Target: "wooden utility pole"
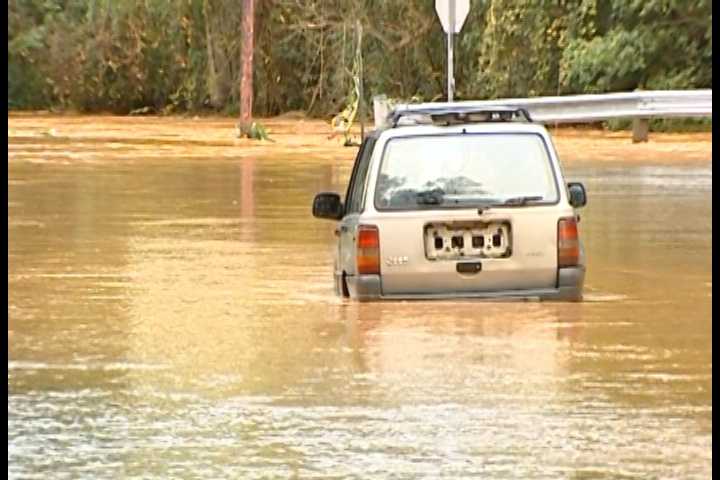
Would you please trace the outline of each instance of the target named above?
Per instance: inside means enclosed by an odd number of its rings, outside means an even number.
[[[242,33],[241,58],[240,102],[240,116],[238,128],[241,136],[249,135],[252,119],[253,89],[253,61],[254,39],[254,0],[242,0],[242,19],[241,23]]]

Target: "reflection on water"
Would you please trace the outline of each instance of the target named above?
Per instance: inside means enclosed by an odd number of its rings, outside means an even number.
[[[440,478],[707,478],[711,472],[711,167],[604,167],[591,161],[567,170],[568,179],[585,181],[590,201],[580,223],[589,259],[586,302],[579,304],[450,302],[403,302],[356,304],[335,298],[331,287],[333,225],[310,218],[309,205],[315,191],[344,189],[351,165],[347,158],[339,161],[307,155],[217,157],[139,158],[154,145],[134,145],[132,162],[44,162],[43,149],[10,140],[8,211],[9,352],[8,369],[8,473],[17,477],[160,477],[258,478],[315,477]],[[51,147],[81,158],[92,153],[56,140]]]

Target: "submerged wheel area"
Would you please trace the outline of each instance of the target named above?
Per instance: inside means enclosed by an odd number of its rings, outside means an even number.
[[[341,278],[340,293],[343,298],[349,298],[350,294],[347,285],[346,278],[346,274],[344,271]]]

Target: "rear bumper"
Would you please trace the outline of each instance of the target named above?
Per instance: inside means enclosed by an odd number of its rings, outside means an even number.
[[[350,297],[360,301],[393,300],[409,300],[456,299],[465,298],[495,300],[534,300],[557,301],[581,301],[585,274],[585,266],[558,269],[557,288],[551,288],[515,290],[507,290],[487,292],[451,292],[432,294],[424,293],[382,294],[381,277],[376,275],[347,276],[346,280]]]

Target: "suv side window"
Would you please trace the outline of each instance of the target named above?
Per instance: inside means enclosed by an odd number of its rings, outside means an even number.
[[[346,207],[345,214],[361,212],[364,206],[363,201],[363,196],[367,182],[368,169],[376,138],[366,138],[359,150],[346,197]]]

